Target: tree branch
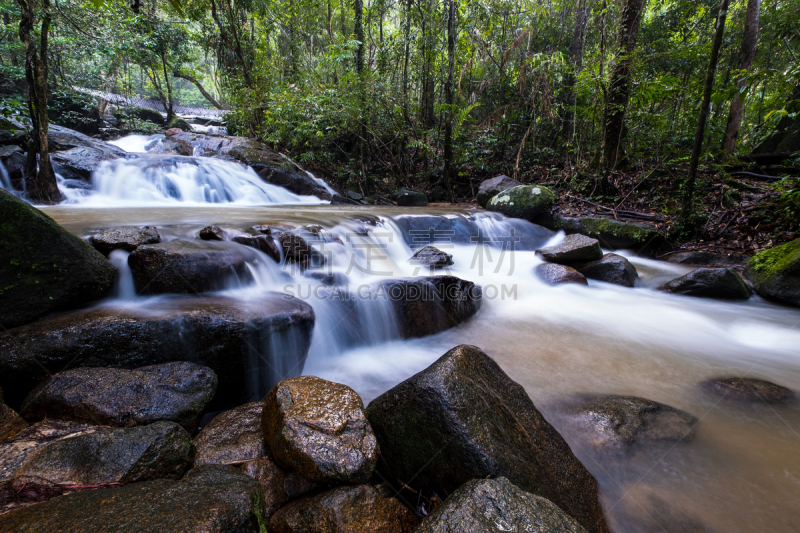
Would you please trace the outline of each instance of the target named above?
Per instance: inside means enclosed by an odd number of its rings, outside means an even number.
[[[223,110],[224,108],[203,86],[200,81],[193,77],[187,74],[181,73],[175,69],[173,72],[173,76],[177,78],[181,78],[189,81],[194,84],[206,99],[213,105],[217,108]]]

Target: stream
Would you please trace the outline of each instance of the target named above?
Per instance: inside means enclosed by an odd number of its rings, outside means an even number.
[[[302,197],[261,181],[249,167],[209,158],[144,156],[106,163],[95,174],[91,189],[65,189],[68,203],[41,209],[70,231],[85,238],[102,227],[155,225],[164,240],[194,238],[202,227],[214,223],[231,235],[247,233],[254,224],[304,229],[329,260],[324,282],[275,263],[261,253],[247,247],[249,279],[233,279],[221,294],[251,303],[268,290],[296,295],[313,306],[317,320],[303,373],[347,384],[361,395],[365,403],[427,366],[457,344],[475,344],[494,358],[509,376],[524,387],[537,407],[564,437],[601,486],[601,499],[614,532],[636,532],[650,512],[666,513],[674,527],[686,516],[699,517],[705,529],[679,529],[683,531],[800,532],[800,404],[736,404],[708,396],[697,386],[705,379],[723,376],[758,376],[800,392],[800,310],[769,303],[755,295],[749,301],[732,303],[667,294],[653,290],[660,284],[691,271],[689,267],[641,258],[620,250],[638,269],[640,278],[633,290],[590,280],[588,287],[576,285],[548,286],[532,274],[540,260],[533,251],[564,237],[539,226],[486,211],[433,208],[331,206],[314,197]],[[348,307],[318,287],[335,284],[346,286],[351,294],[378,278],[432,275],[408,261],[416,248],[429,243],[453,255],[454,265],[434,274],[451,274],[483,286],[484,300],[479,314],[453,329],[428,337],[401,341],[387,301],[355,299]],[[576,392],[643,396],[686,411],[701,419],[693,442],[649,447],[628,457],[601,458],[573,437],[554,405]],[[159,309],[164,296],[136,297],[125,251],[110,256],[122,275],[113,296],[98,305],[121,308]],[[126,138],[115,143],[127,151],[138,151],[154,139]],[[670,512],[646,505],[649,494],[669,503]],[[502,246],[507,238],[517,241],[513,253]]]

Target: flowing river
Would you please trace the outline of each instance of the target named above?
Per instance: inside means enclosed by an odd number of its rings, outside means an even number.
[[[480,210],[330,206],[259,181],[250,169],[228,162],[199,158],[144,157],[107,164],[96,172],[91,189],[67,189],[68,204],[42,209],[60,224],[83,237],[102,227],[156,225],[163,240],[194,238],[202,227],[215,223],[231,235],[248,232],[253,224],[304,229],[308,237],[316,237],[329,265],[322,280],[278,265],[261,253],[246,247],[250,277],[231,280],[224,294],[248,304],[267,291],[288,292],[312,304],[317,317],[309,357],[302,372],[352,386],[366,402],[430,364],[456,344],[475,344],[491,355],[512,378],[524,386],[531,398],[600,483],[602,501],[614,532],[661,531],[642,525],[655,518],[666,531],[800,532],[800,404],[735,404],[706,395],[697,384],[710,377],[757,376],[800,391],[800,310],[774,305],[756,296],[741,304],[664,294],[653,289],[691,268],[627,255],[641,275],[634,289],[590,281],[588,287],[576,285],[548,286],[534,277],[533,268],[540,262],[533,250],[564,237],[532,224]],[[449,273],[483,286],[484,299],[480,313],[457,327],[429,337],[400,341],[388,303],[357,299],[348,307],[317,288],[334,283],[347,286],[351,292],[380,277],[426,276],[432,273],[408,262],[416,247],[432,240],[434,245],[453,255],[454,265],[436,274]],[[603,457],[582,446],[559,415],[558,402],[578,392],[643,396],[686,411],[700,419],[694,441],[646,448],[630,456]],[[121,271],[119,287],[103,306],[159,309],[165,297],[136,297],[124,252],[114,252],[111,258]],[[133,152],[150,140],[126,139],[117,144]],[[497,242],[510,236],[518,241],[512,253]],[[665,509],[652,504],[653,498],[668,504]]]

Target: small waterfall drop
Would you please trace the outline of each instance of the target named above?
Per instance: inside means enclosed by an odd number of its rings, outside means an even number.
[[[122,250],[114,250],[109,255],[110,262],[117,268],[119,275],[118,279],[112,293],[112,299],[130,301],[136,299],[136,292],[132,273],[128,263],[129,252]]]

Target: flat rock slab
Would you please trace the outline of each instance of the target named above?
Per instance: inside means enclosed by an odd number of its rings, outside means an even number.
[[[161,243],[161,238],[155,226],[146,226],[138,228],[103,228],[89,238],[89,242],[100,252],[107,256],[114,250],[120,249],[129,252],[135,251],[140,245]]]
[[[537,250],[536,253],[548,262],[562,264],[569,264],[599,260],[604,256],[598,240],[593,238],[578,234],[566,235],[565,240],[560,244]]]
[[[741,300],[750,298],[750,290],[737,272],[729,268],[699,268],[683,276],[670,281],[657,289],[666,292],[691,296],[731,300]]]
[[[316,495],[307,497],[290,503],[281,509],[270,519],[269,528],[270,533],[329,533],[354,532],[411,533],[418,524],[416,517],[399,501],[391,496],[380,486],[359,485],[338,487]]]
[[[468,481],[454,492],[421,523],[416,533],[482,533],[492,531],[534,531],[538,533],[585,533],[586,529],[549,500],[524,491],[514,485],[505,476],[492,479],[485,479]]]
[[[120,427],[129,427],[148,424],[163,420],[175,422],[191,432],[196,430],[200,417],[215,394],[218,378],[211,368],[184,361],[142,367],[132,370],[116,368],[76,368],[58,373],[33,391],[24,402],[20,413],[26,418],[36,420],[47,418]]]
[[[433,246],[425,246],[414,253],[410,261],[415,264],[426,266],[433,268],[439,268],[453,265],[452,255],[448,254]]]
[[[179,481],[162,479],[132,484],[117,488],[84,491],[67,495],[42,503],[0,515],[0,531],[24,533],[98,533],[111,531],[136,533],[147,532],[157,533],[168,532],[197,533],[217,532],[234,533],[264,533],[267,523],[262,502],[264,494],[256,481],[228,466],[209,465],[194,469]]]
[[[612,253],[607,253],[599,260],[586,263],[579,263],[573,265],[575,269],[587,278],[628,287],[633,287],[638,276],[636,269],[627,259],[619,255]]]
[[[480,184],[476,199],[479,205],[485,208],[491,198],[508,189],[522,185],[522,183],[510,177],[504,175],[500,175],[493,178],[485,180]]]
[[[670,406],[646,399],[632,396],[598,395],[579,397],[564,409],[572,425],[587,443],[596,449],[624,451],[635,445],[663,441],[669,442],[688,441],[694,438],[697,418],[690,414]]]
[[[374,399],[367,408],[367,416],[375,432],[390,479],[397,479],[410,486],[427,486],[441,494],[453,492],[469,480],[503,475],[521,489],[549,499],[590,531],[609,532],[598,498],[598,483],[574,455],[565,441],[537,410],[522,387],[510,379],[492,359],[475,346],[461,345],[451,350],[429,367]]]
[[[785,387],[765,380],[753,378],[730,377],[728,378],[716,378],[705,381],[701,385],[703,389],[709,393],[727,400],[760,403],[783,403],[796,401],[798,395],[793,391]]]
[[[553,285],[568,283],[575,283],[585,285],[589,285],[585,276],[571,267],[553,263],[543,263],[535,267],[534,272],[537,277],[548,284]]]
[[[368,481],[376,464],[378,451],[376,439],[364,412],[361,398],[350,387],[311,376],[299,376],[280,381],[267,396],[262,413],[262,427],[265,439],[278,464],[295,470],[308,480],[315,482],[339,481],[349,483],[362,483]]]
[[[0,385],[4,389],[6,404],[17,409],[31,390],[54,374],[68,368],[94,367],[134,368],[173,361],[190,361],[210,367],[218,376],[217,392],[208,409],[215,410],[235,407],[253,398],[264,397],[279,380],[288,375],[302,373],[314,325],[314,310],[306,303],[279,293],[266,293],[259,301],[246,303],[222,297],[176,297],[159,299],[158,309],[110,308],[74,312],[48,318],[0,334]]]

